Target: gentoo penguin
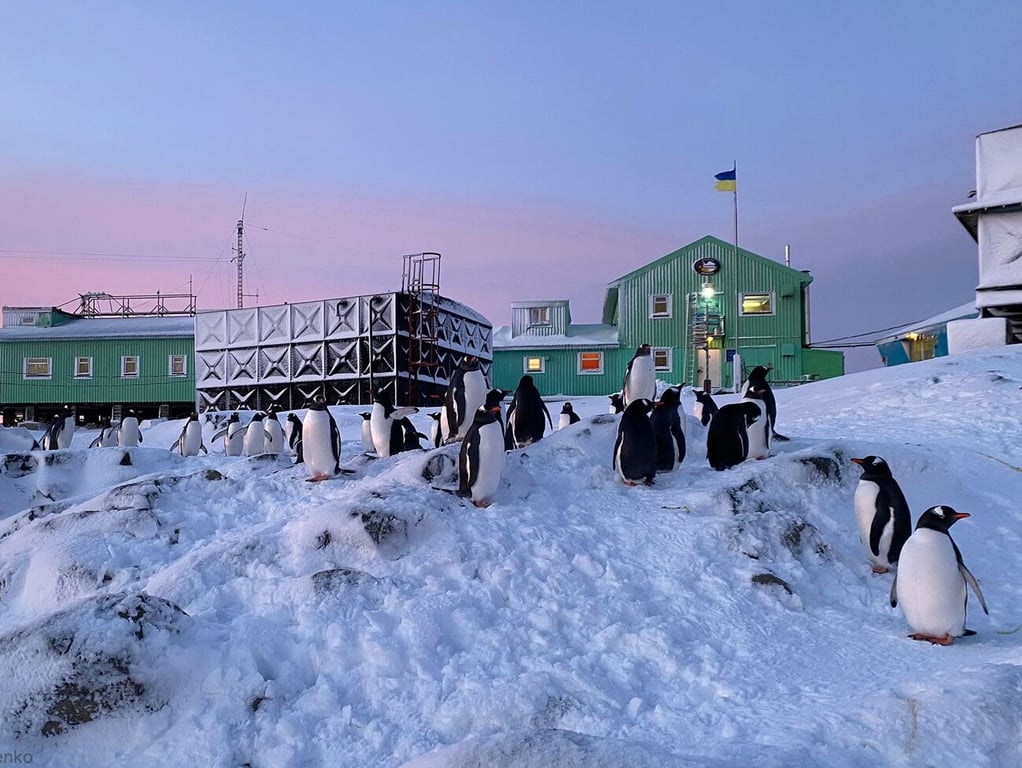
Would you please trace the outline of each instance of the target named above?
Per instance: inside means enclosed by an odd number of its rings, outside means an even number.
[[[440,423],[442,411],[437,411],[429,414],[432,421],[430,428],[430,435],[429,439],[430,445],[434,448],[440,447],[441,443],[441,428]]]
[[[284,449],[285,439],[283,429],[277,417],[277,410],[275,406],[271,406],[268,410],[264,422],[265,440],[264,453],[276,455],[282,453]]]
[[[728,469],[745,461],[748,456],[749,443],[747,430],[749,426],[761,418],[761,410],[758,404],[746,400],[720,407],[710,422],[707,434],[707,461],[717,471]]]
[[[59,438],[65,427],[65,418],[62,413],[56,413],[51,418],[47,430],[42,439],[42,450],[57,450],[59,446]]]
[[[570,402],[564,402],[559,418],[558,429],[562,429],[580,421],[580,417],[575,413]]]
[[[547,423],[552,428],[552,419],[532,376],[524,374],[520,379],[508,409],[506,430],[509,439],[505,444],[515,448],[521,448],[538,441],[543,437]]]
[[[764,400],[765,391],[759,388],[747,388],[741,402],[749,402],[755,404],[760,410],[760,417],[747,427],[748,445],[747,459],[764,459],[770,455],[770,443],[771,435],[766,410],[766,404]]]
[[[178,438],[170,448],[171,452],[177,452],[186,457],[198,455],[199,451],[209,453],[203,442],[202,428],[196,412],[192,412],[186,421]]]
[[[855,492],[853,504],[860,538],[875,573],[885,573],[898,562],[901,551],[912,530],[910,512],[907,502],[886,461],[880,457],[870,455],[863,458],[852,458],[851,461],[862,467],[862,474]]]
[[[229,417],[225,423],[211,438],[211,443],[221,438],[224,440],[224,454],[227,456],[240,456],[243,454],[245,430],[245,426],[240,422],[239,415],[235,410]]]
[[[894,580],[891,588],[890,603],[893,608],[899,604],[913,632],[908,637],[941,645],[950,645],[955,637],[974,634],[972,630],[966,629],[967,584],[972,587],[985,613],[989,614],[985,600],[974,577],[964,563],[960,551],[950,535],[949,529],[956,521],[971,516],[946,505],[938,505],[928,509],[920,516],[915,529],[903,546]]]
[[[287,418],[287,443],[290,450],[296,457],[295,464],[304,463],[302,441],[302,422],[295,413],[291,412]]]
[[[128,410],[127,415],[123,416],[118,427],[118,446],[123,447],[134,447],[139,445],[144,440],[140,431],[138,418],[133,410]]]
[[[422,448],[420,441],[422,439],[428,439],[425,435],[419,433],[411,421],[408,417],[403,417],[396,422],[400,427],[402,431],[402,451],[421,450]]]
[[[366,411],[359,414],[362,419],[360,426],[360,431],[363,449],[367,454],[375,453],[375,447],[371,427],[371,412]]]
[[[609,414],[615,414],[622,413],[624,410],[624,405],[621,393],[614,393],[608,396],[610,401],[609,408]]]
[[[451,441],[462,439],[472,424],[477,409],[485,403],[488,387],[477,356],[467,355],[461,362],[452,377],[445,396],[445,405],[441,420],[442,441]]]
[[[629,362],[624,375],[622,387],[622,399],[625,409],[632,402],[639,399],[655,400],[656,394],[656,380],[651,348],[647,342],[638,347],[633,357]]]
[[[718,407],[709,393],[697,390],[694,391],[696,402],[693,408],[693,414],[700,422],[704,427],[708,425],[713,416],[717,412]]]
[[[57,447],[60,449],[66,449],[70,447],[73,435],[76,429],[76,414],[75,409],[70,406],[65,405],[63,409],[64,425],[57,438]]]
[[[641,482],[647,485],[653,485],[657,467],[657,446],[652,424],[648,415],[654,404],[652,400],[641,398],[631,402],[625,409],[619,422],[613,457],[612,465],[626,485],[633,486]]]
[[[498,389],[489,394],[487,400],[477,410],[471,426],[463,439],[459,456],[459,486],[458,495],[470,498],[477,507],[488,507],[498,489],[505,460],[505,434],[498,417],[503,393]]]
[[[263,420],[265,415],[261,412],[256,412],[252,417],[246,428],[243,443],[243,452],[245,456],[255,456],[265,452],[266,436]]]
[[[341,442],[339,430],[321,395],[307,410],[302,424],[301,435],[302,456],[309,472],[311,481],[320,481],[337,474],[339,470],[339,461],[341,453]]]
[[[657,453],[657,469],[661,472],[673,471],[684,461],[686,454],[686,442],[678,407],[680,400],[680,389],[671,387],[665,390],[660,399],[654,406],[650,419],[656,443]]]
[[[90,443],[89,447],[112,447],[117,445],[117,428],[111,425],[111,421],[109,417],[103,417],[101,420],[100,430],[95,439]]]
[[[414,407],[408,407],[396,408],[393,403],[393,397],[390,391],[386,389],[379,389],[376,394],[373,407],[371,412],[370,423],[371,434],[376,454],[384,459],[405,449],[405,436],[402,420],[408,415],[419,411]]]
[[[769,383],[766,378],[771,368],[767,366],[756,366],[750,374],[743,388],[743,396],[751,389],[763,390],[762,399],[766,406],[767,416],[769,423],[769,429],[774,439],[786,442],[789,438],[776,432],[776,401]]]

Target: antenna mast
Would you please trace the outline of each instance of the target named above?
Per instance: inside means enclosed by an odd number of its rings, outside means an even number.
[[[243,242],[243,235],[244,215],[247,202],[247,192],[244,198],[242,215],[237,224],[237,254],[234,260],[237,262],[237,308],[243,308],[244,304],[243,273],[243,263],[244,259]]]

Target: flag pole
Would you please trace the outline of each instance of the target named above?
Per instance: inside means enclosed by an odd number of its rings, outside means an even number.
[[[738,222],[737,183],[737,162],[735,159],[733,166],[735,177],[735,186],[733,192],[734,214],[734,260],[735,312],[733,324],[734,330],[735,357],[740,361],[740,345],[738,320],[741,313],[742,302],[739,293],[739,284],[738,273],[739,269],[738,242],[739,233]],[[734,392],[738,393],[741,382],[741,366],[733,366],[733,384]],[[738,374],[737,378],[734,374]]]

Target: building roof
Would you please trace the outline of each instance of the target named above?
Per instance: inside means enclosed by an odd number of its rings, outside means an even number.
[[[573,324],[569,326],[567,334],[543,335],[534,335],[524,334],[513,338],[511,334],[511,326],[501,326],[493,330],[493,349],[568,348],[618,347],[618,330],[616,326],[597,324]]]
[[[908,333],[921,331],[945,324],[953,320],[977,317],[979,313],[975,305],[975,300],[970,300],[969,302],[944,312],[914,323],[907,324],[896,329],[885,336],[876,340],[875,344],[887,343],[899,339]]]
[[[194,318],[190,316],[146,317],[109,318],[76,318],[52,327],[30,326],[0,327],[0,340],[13,341],[120,338],[194,337]]]

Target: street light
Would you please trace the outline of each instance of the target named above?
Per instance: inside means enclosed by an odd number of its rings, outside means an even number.
[[[701,294],[702,298],[708,301],[713,299],[715,297],[716,293],[715,289],[711,281],[707,281],[702,284]]]

